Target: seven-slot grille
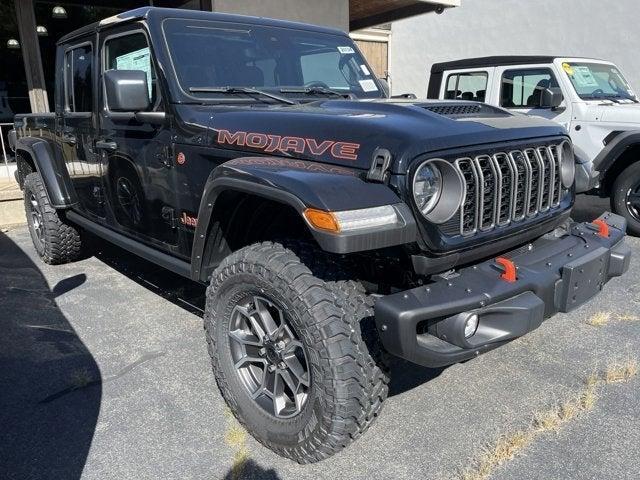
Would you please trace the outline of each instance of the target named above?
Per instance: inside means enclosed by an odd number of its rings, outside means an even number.
[[[559,206],[565,190],[561,182],[560,169],[560,145],[550,145],[487,155],[459,158],[454,162],[465,181],[465,192],[462,205],[456,216],[456,222],[459,222],[456,233],[466,236],[530,218]]]

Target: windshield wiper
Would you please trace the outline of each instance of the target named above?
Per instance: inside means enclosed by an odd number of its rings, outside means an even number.
[[[286,104],[293,105],[297,104],[297,102],[291,100],[275,94],[262,90],[249,87],[231,86],[226,86],[224,87],[190,87],[188,91],[195,93],[219,93],[230,94],[241,93],[261,95]]]
[[[280,89],[280,93],[299,93],[308,95],[315,94],[326,94],[331,95],[338,96],[342,98],[350,98],[351,94],[349,93],[345,93],[328,88],[319,86],[314,86],[312,87],[285,87]]]

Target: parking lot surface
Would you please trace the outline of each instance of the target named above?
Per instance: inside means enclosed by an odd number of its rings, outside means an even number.
[[[613,362],[633,362],[640,354],[640,238],[628,238],[634,254],[629,274],[611,281],[597,299],[569,314],[558,314],[527,336],[466,363],[432,371],[398,361],[393,364],[391,394],[380,417],[363,437],[336,456],[315,465],[301,466],[273,454],[242,431],[228,413],[211,373],[200,315],[203,289],[115,248],[101,245],[94,248],[95,255],[66,266],[46,266],[36,257],[26,227],[19,227],[0,234],[0,478],[13,479],[225,479],[459,479],[497,439],[531,427],[533,416],[580,394],[589,375],[602,372]],[[492,479],[636,479],[640,470],[640,379],[637,375],[626,381],[597,384],[593,407],[577,413],[555,429],[540,431],[515,457],[492,469]],[[580,198],[573,217],[583,220],[594,219],[607,205],[598,199]]]

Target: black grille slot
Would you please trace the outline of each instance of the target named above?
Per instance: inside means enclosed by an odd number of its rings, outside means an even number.
[[[492,156],[480,155],[473,158],[458,158],[455,163],[465,182],[465,193],[461,207],[456,217],[459,223],[459,229],[456,233],[466,236],[508,225],[513,222],[520,222],[528,218],[533,218],[551,208],[557,208],[567,191],[562,188],[560,176],[560,154],[558,145],[552,145],[513,151],[506,153],[497,153]],[[442,232],[451,236],[455,226],[451,221],[442,226]]]
[[[426,109],[434,113],[445,116],[464,115],[468,115],[477,114],[481,112],[481,106],[473,104],[462,104],[458,105],[436,105],[423,107]]]
[[[552,198],[551,202],[553,206],[557,206],[560,202],[562,187],[560,169],[561,168],[559,154],[559,146],[551,146],[548,147],[554,162],[554,186]]]
[[[477,228],[476,223],[476,208],[478,197],[478,177],[471,158],[464,158],[457,161],[458,167],[465,181],[466,187],[465,195],[462,206],[460,210],[460,231],[462,235],[474,234]]]
[[[538,211],[538,204],[540,197],[540,163],[534,149],[528,149],[524,151],[530,170],[530,192],[527,210],[527,215],[532,216],[536,215]]]
[[[476,157],[475,162],[478,174],[479,196],[479,228],[484,230],[492,228],[494,224],[496,192],[496,182],[497,178],[495,167],[490,157],[485,155]]]
[[[510,153],[510,157],[513,162],[514,174],[516,179],[514,201],[513,220],[521,220],[525,215],[526,207],[528,202],[527,198],[529,193],[530,178],[529,177],[529,168],[526,159],[521,151],[515,151]]]
[[[541,178],[542,187],[541,190],[541,196],[539,210],[544,211],[548,210],[550,206],[550,201],[553,188],[553,178],[554,174],[553,169],[552,158],[549,154],[547,147],[539,147],[537,151],[543,170]]]
[[[500,173],[501,180],[501,184],[499,192],[499,204],[498,225],[505,225],[509,223],[511,219],[511,209],[514,179],[514,172],[513,167],[507,155],[503,153],[499,153],[494,156],[494,160]]]

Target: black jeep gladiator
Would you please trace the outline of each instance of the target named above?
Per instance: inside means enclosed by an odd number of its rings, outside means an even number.
[[[573,223],[569,217],[574,198],[574,159],[571,141],[562,126],[540,119],[515,116],[500,108],[469,102],[428,102],[390,97],[348,35],[336,30],[269,19],[143,7],[72,32],[58,41],[54,114],[17,115],[10,142],[18,157],[17,178],[24,192],[26,214],[35,249],[47,264],[70,262],[81,253],[83,233],[87,231],[185,277],[208,284],[204,322],[214,373],[224,398],[240,422],[265,446],[300,463],[317,461],[336,453],[364,431],[379,413],[389,387],[388,361],[393,355],[430,368],[465,361],[537,328],[546,317],[578,307],[598,293],[609,279],[626,272],[631,252],[624,244],[625,219],[608,213],[590,223]]]

